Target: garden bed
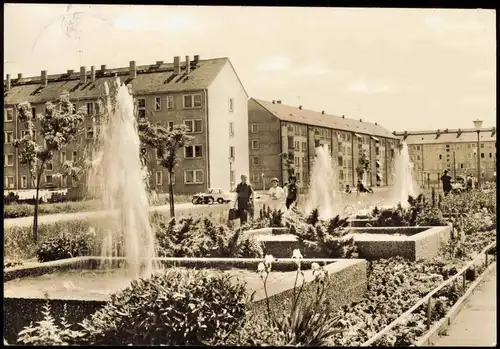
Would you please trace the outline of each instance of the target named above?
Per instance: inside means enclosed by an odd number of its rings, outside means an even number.
[[[42,317],[41,310],[47,296],[51,305],[56,314],[66,307],[68,320],[73,323],[78,322],[102,307],[109,298],[109,294],[127,285],[129,281],[120,269],[109,272],[93,269],[100,259],[95,257],[83,257],[46,263],[30,268],[16,267],[4,270],[4,290],[5,336],[7,340],[15,340],[17,333],[31,322],[40,321]],[[330,280],[327,298],[335,308],[357,301],[364,295],[367,286],[366,273],[366,262],[362,260],[310,260],[304,259],[301,264],[303,269],[309,269],[313,262],[322,263],[329,274]],[[265,305],[265,297],[262,281],[256,271],[261,259],[240,259],[160,258],[158,262],[167,267],[172,266],[205,269],[222,269],[248,283],[248,293],[255,291],[254,301],[251,308],[258,317]],[[290,301],[296,276],[296,260],[275,260],[273,267],[274,272],[270,274],[267,290],[273,309],[278,312]],[[304,292],[309,293],[315,290],[314,286],[309,287],[309,283],[313,280],[312,271],[305,270],[304,277],[307,283]],[[123,260],[117,258],[116,262]]]

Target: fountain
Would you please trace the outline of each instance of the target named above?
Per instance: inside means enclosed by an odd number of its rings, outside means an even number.
[[[333,160],[328,149],[325,145],[315,148],[316,156],[312,169],[310,179],[311,184],[308,197],[305,206],[306,212],[310,212],[314,209],[317,208],[322,219],[329,219],[341,213],[340,195],[339,188],[339,183],[337,170],[333,165]]]
[[[408,207],[408,195],[415,196],[417,193],[417,186],[413,177],[413,165],[411,161],[407,144],[403,140],[399,151],[394,160],[394,183],[392,187],[388,204],[392,207],[401,202],[402,207]]]
[[[116,218],[107,220],[104,227],[107,231],[102,248],[102,267],[110,262],[112,257],[125,257],[127,262],[129,277],[134,278],[150,275],[153,270],[153,263],[155,255],[155,236],[150,224],[148,211],[149,205],[145,181],[145,173],[140,158],[140,143],[134,111],[134,100],[127,87],[117,79],[115,85],[116,89],[111,97],[109,86],[105,85],[107,102],[106,107],[107,114],[102,122],[99,147],[96,158],[89,173],[89,186],[101,201],[103,211],[118,211]]]

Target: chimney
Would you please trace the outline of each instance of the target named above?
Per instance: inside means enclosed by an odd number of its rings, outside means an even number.
[[[67,71],[67,75],[69,75],[73,74],[74,70],[72,69],[68,69]]]
[[[302,105],[301,106],[300,104],[299,109],[302,110]]]
[[[106,65],[101,65],[101,73],[104,73],[106,70]]]
[[[363,122],[361,118],[359,121],[362,122]]]
[[[345,117],[343,114],[342,116],[343,120]]]
[[[17,79],[19,83],[23,78],[23,74],[22,73],[18,73],[18,78]]]
[[[129,64],[129,77],[132,78],[132,79],[137,77],[136,61],[130,61]]]
[[[199,55],[194,55],[193,61],[196,65],[199,61]]]
[[[9,90],[10,90],[11,86],[11,83],[10,74],[6,74],[6,88],[4,89]]]
[[[41,71],[41,82],[43,86],[47,86],[48,82],[47,72],[48,71],[45,70]]]
[[[188,74],[190,73],[190,61],[189,56],[186,56],[185,59],[185,71],[186,69],[185,73]]]
[[[174,59],[174,74],[178,75],[179,73],[180,75],[180,56],[175,56]]]
[[[87,81],[86,71],[86,67],[85,66],[81,66],[80,71],[80,83],[85,84]]]
[[[272,104],[275,104],[275,100],[272,100]]]
[[[376,125],[378,125],[376,121],[375,124]]]
[[[96,78],[95,66],[91,66],[91,81],[95,82]]]
[[[277,104],[281,104],[283,102],[281,100],[277,100],[276,102]]]
[[[324,110],[320,113],[325,114],[325,111]]]

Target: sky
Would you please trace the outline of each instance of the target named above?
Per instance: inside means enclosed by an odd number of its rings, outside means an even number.
[[[200,55],[200,59],[226,57],[230,59],[250,97],[268,100],[280,100],[286,104],[377,123],[392,131],[473,127],[472,120],[481,119],[485,128],[496,125],[496,47],[495,10],[336,8],[158,6],[120,5],[8,4],[4,6],[4,72],[15,78],[20,71],[25,76],[39,76],[42,69],[54,74],[85,66],[128,67],[129,61],[135,60],[138,65],[152,64],[157,61],[173,62],[173,56]]]

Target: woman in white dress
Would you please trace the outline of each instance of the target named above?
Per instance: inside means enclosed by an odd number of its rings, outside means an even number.
[[[268,202],[268,206],[269,206],[271,210],[282,210],[284,196],[284,190],[279,186],[279,182],[277,178],[273,178],[271,181],[271,187],[268,192],[270,198]]]

